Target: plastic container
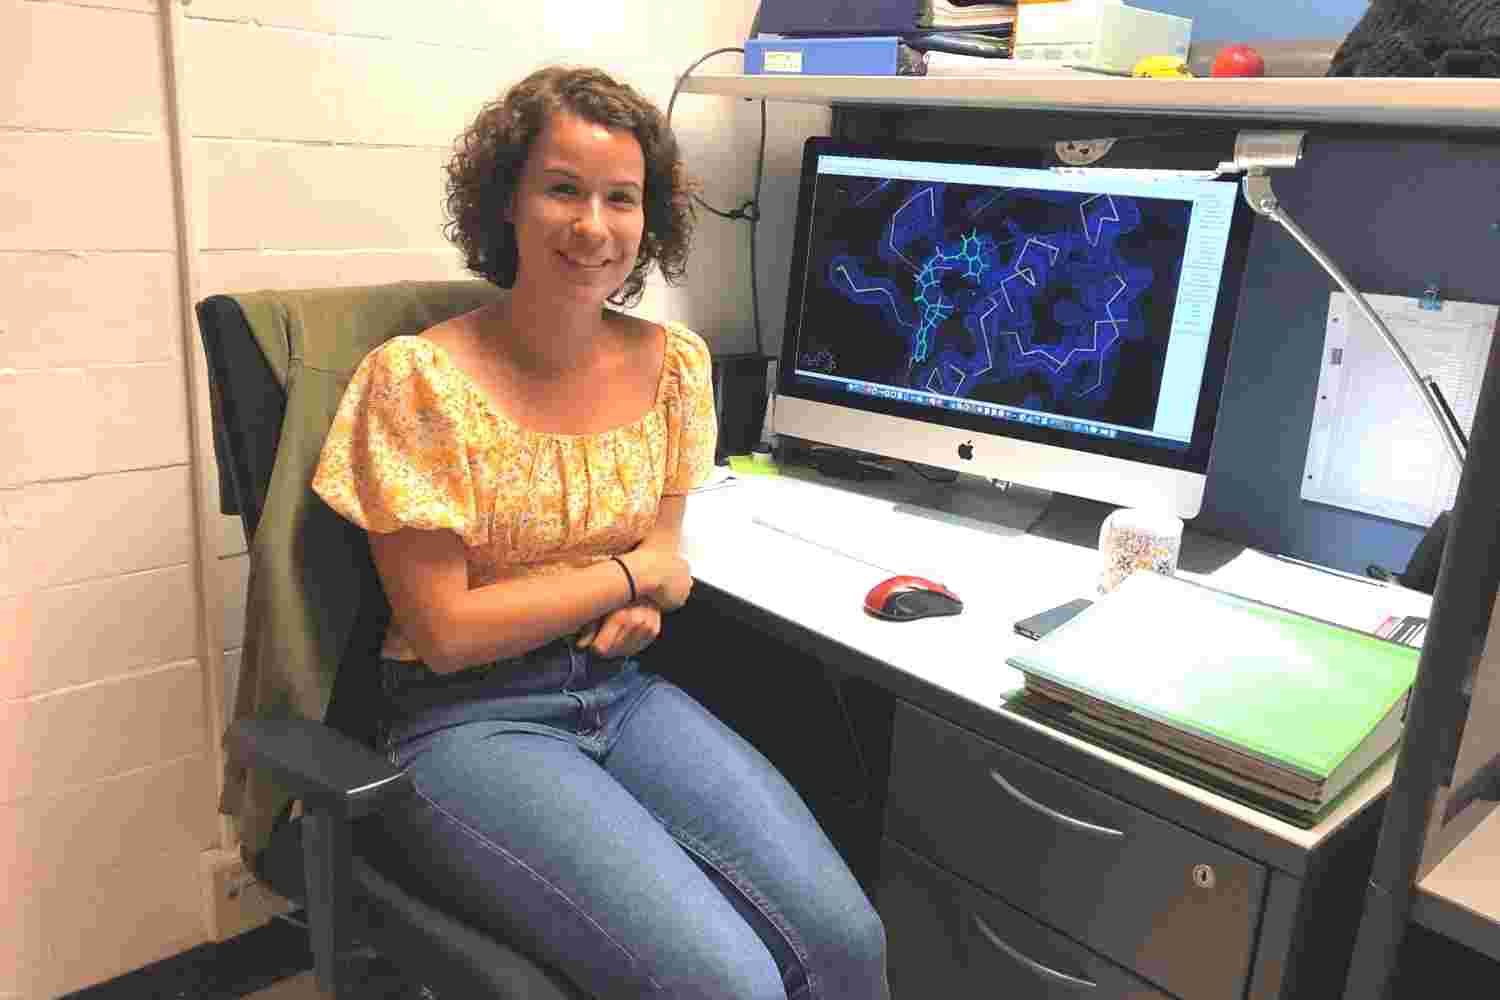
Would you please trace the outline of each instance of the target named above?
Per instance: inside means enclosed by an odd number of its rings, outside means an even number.
[[[1099,595],[1108,594],[1132,573],[1138,570],[1146,570],[1172,576],[1177,568],[1184,525],[1180,518],[1159,512],[1132,508],[1120,508],[1106,517],[1101,528],[1099,544],[1101,567],[1097,588]]]

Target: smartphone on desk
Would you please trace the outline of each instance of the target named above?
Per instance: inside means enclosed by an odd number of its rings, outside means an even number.
[[[1015,631],[1026,638],[1037,640],[1075,616],[1093,603],[1090,599],[1079,598],[1020,620],[1014,624]]]

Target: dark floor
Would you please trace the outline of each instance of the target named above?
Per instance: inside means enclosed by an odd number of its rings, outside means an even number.
[[[70,995],[66,1000],[235,1000],[245,996],[257,1000],[320,1000],[310,972],[311,962],[305,931],[281,919],[220,945],[206,945],[100,985]],[[1494,1000],[1500,987],[1500,963],[1418,926],[1407,932],[1389,1000]],[[346,969],[356,970],[361,984],[352,994],[362,1000],[433,1000],[432,995],[404,977],[393,965],[376,956],[350,957]]]
[[[310,974],[312,959],[305,930],[284,919],[279,919],[221,944],[207,944],[110,981],[69,995],[65,1000],[236,1000],[245,996],[260,1000],[313,1000],[318,996]],[[375,955],[355,955],[346,959],[345,969],[360,986],[352,994],[362,1000],[430,1000],[423,991],[386,960]],[[301,918],[300,912],[290,915],[295,921]]]

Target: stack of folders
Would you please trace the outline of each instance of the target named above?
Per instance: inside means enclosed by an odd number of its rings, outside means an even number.
[[[1416,648],[1175,578],[1139,571],[1108,595],[1008,662],[1025,674],[1025,694],[1018,706],[1070,731],[1302,827],[1312,827],[1335,799],[1399,742],[1420,653]]]
[[[917,21],[919,27],[935,30],[997,32],[1011,27],[1016,19],[1016,4],[1012,2],[996,2],[992,0],[920,0]]]

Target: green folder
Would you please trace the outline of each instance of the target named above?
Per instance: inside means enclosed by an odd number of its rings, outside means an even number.
[[[1028,676],[1028,685],[1159,740],[1210,757],[1205,748],[1218,750],[1218,761],[1246,773],[1286,772],[1319,789],[1382,723],[1402,710],[1416,675],[1419,651],[1375,636],[1161,574],[1134,573],[1120,587],[1008,662]],[[1381,730],[1399,739],[1399,716]]]

